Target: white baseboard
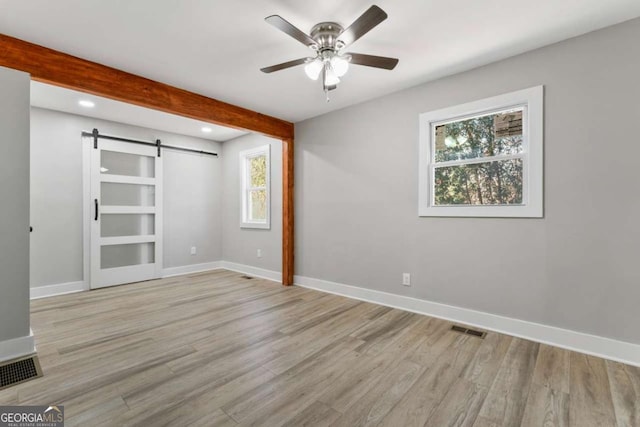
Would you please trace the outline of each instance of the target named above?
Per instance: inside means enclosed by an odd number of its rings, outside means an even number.
[[[300,286],[395,308],[439,318],[526,339],[612,360],[640,367],[640,345],[541,324],[492,314],[448,305],[415,298],[378,291],[317,279],[300,276],[294,276],[294,283]]]
[[[216,261],[212,262],[197,264],[167,268],[163,269],[163,278],[203,272],[207,271],[220,269],[222,261]]]
[[[221,261],[221,268],[246,274],[252,276],[275,281],[280,282],[282,281],[282,273],[274,271],[246,265],[225,261]]]
[[[212,262],[167,268],[163,269],[163,278],[216,270],[223,268],[229,270],[239,272],[253,276],[281,282],[281,273],[273,271],[236,263],[224,261],[216,261]],[[89,284],[83,281],[30,288],[30,299],[36,299],[50,297],[89,290]]]
[[[79,281],[77,282],[73,282],[30,288],[30,299],[37,299],[72,293],[84,291],[89,289],[87,284],[83,281]]]
[[[17,358],[36,353],[35,342],[32,331],[29,336],[25,336],[3,341],[0,342],[0,362]]]

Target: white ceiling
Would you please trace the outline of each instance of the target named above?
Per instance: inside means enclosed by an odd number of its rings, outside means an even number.
[[[0,32],[264,113],[295,122],[446,75],[469,69],[539,47],[640,16],[640,0],[333,0],[313,1],[291,0],[191,0],[187,1],[129,0],[0,0]],[[397,57],[401,60],[394,72],[353,66],[327,105],[318,82],[311,82],[299,67],[268,75],[260,72],[258,68],[310,55],[309,49],[264,22],[264,17],[277,13],[306,32],[319,21],[334,21],[347,26],[374,2],[389,14],[389,18],[352,46],[350,50],[360,53]]]
[[[137,106],[101,97],[91,95],[38,82],[31,81],[31,105],[37,107],[59,111],[133,125],[222,142],[246,134],[245,132],[226,127],[213,125],[200,121]],[[96,105],[90,109],[79,105],[80,100],[91,101]],[[202,131],[203,126],[208,128],[212,131],[207,133]]]

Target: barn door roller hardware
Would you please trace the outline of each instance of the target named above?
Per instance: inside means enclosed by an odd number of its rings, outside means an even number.
[[[137,144],[157,147],[157,156],[160,157],[162,148],[186,152],[191,152],[200,154],[209,155],[217,157],[218,153],[188,148],[162,144],[160,139],[158,139],[154,142],[143,141],[101,134],[99,132],[95,127],[92,132],[82,132],[82,136],[93,138],[94,145],[94,149],[98,149],[98,139],[104,139]]]

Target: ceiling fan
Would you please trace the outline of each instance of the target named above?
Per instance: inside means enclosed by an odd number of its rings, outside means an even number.
[[[395,58],[377,56],[355,53],[344,53],[343,50],[385,20],[388,16],[382,9],[374,5],[367,10],[346,29],[334,22],[322,22],[314,26],[311,31],[309,36],[278,15],[268,16],[265,21],[312,49],[314,53],[314,57],[302,58],[260,69],[265,74],[300,65],[305,64],[305,72],[310,79],[317,80],[322,76],[323,89],[327,95],[327,101],[329,101],[328,92],[335,89],[340,82],[340,77],[344,76],[348,70],[349,64],[360,65],[390,70],[394,69],[399,60]]]

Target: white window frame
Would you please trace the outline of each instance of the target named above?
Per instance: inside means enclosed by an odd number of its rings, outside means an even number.
[[[539,218],[543,216],[543,85],[472,102],[421,114],[420,119],[419,168],[419,216],[428,217],[518,217]],[[449,162],[455,165],[465,163],[482,163],[490,159],[506,160],[515,157],[523,159],[523,203],[518,205],[481,205],[441,206],[435,205],[433,190],[435,171],[435,126],[484,115],[499,111],[523,107],[523,153],[515,156],[500,156],[474,159],[461,162]],[[441,161],[437,166],[444,166]]]
[[[241,200],[241,228],[266,229],[270,229],[270,217],[271,205],[270,184],[271,180],[270,165],[270,144],[265,145],[246,150],[241,151],[239,155],[240,159],[240,168]],[[266,221],[249,221],[249,207],[251,191],[266,189]],[[266,187],[250,187],[250,170],[249,163],[250,159],[261,156],[266,156]]]

